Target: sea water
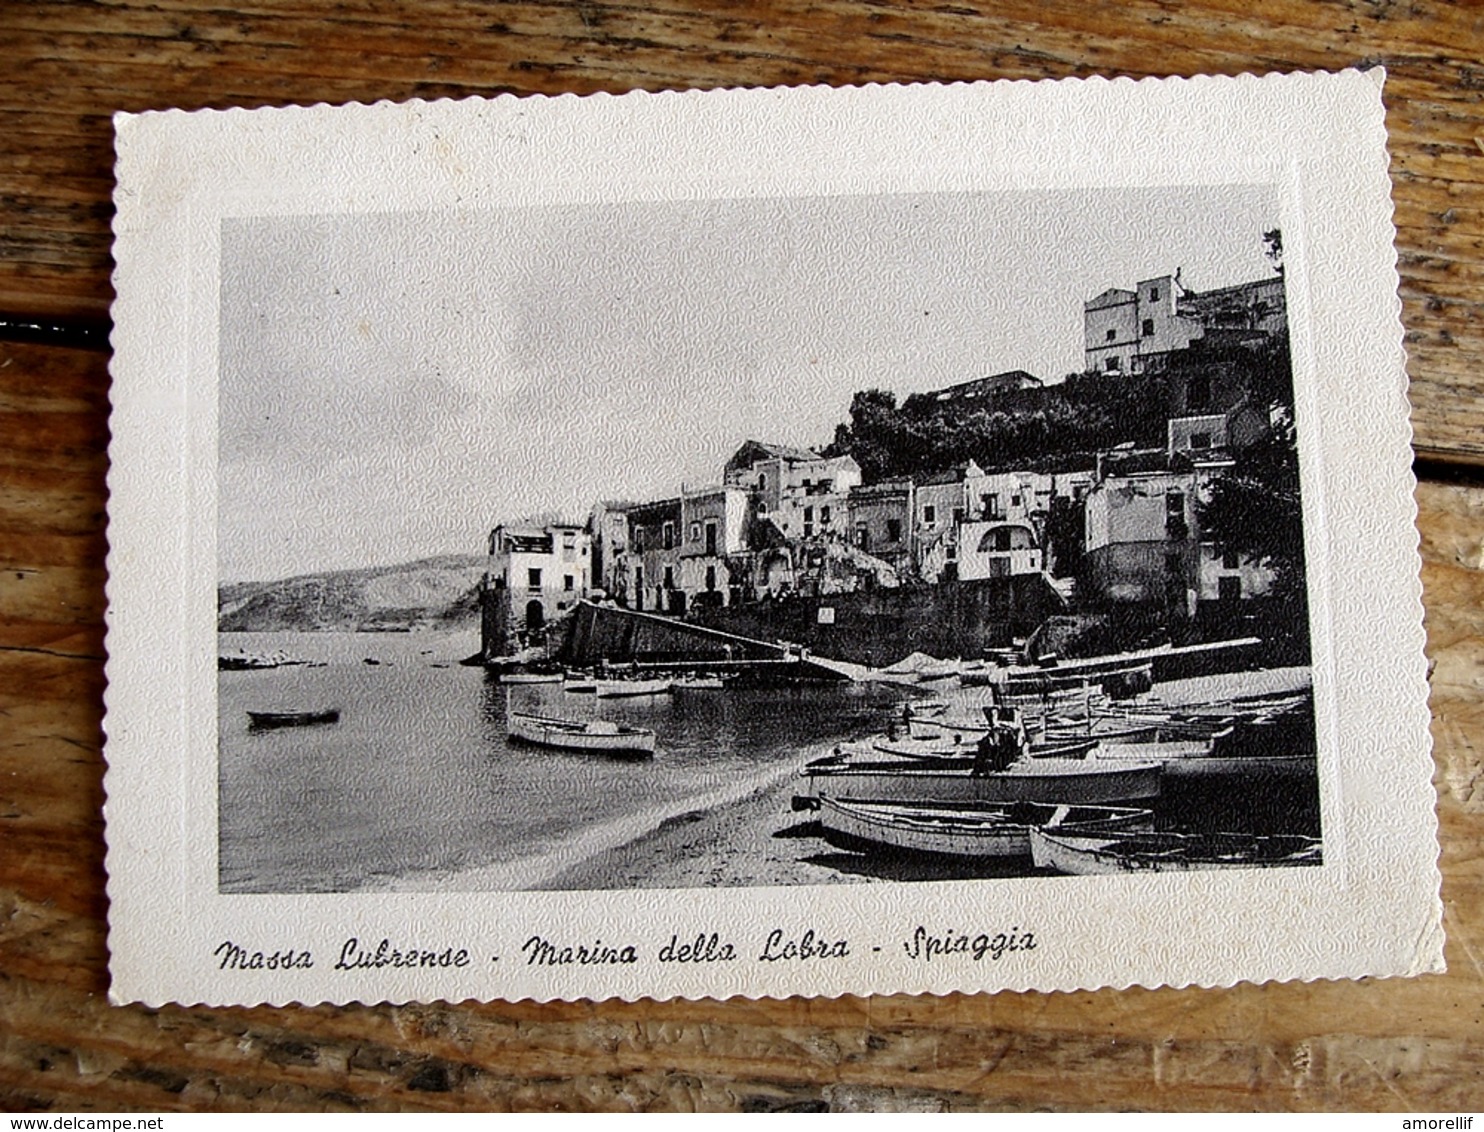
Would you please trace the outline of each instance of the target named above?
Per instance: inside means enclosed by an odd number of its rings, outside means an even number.
[[[507,890],[534,887],[574,863],[646,832],[672,816],[724,804],[793,775],[805,760],[837,742],[881,731],[900,708],[902,692],[880,684],[683,691],[660,697],[605,699],[564,692],[561,685],[501,685],[480,669],[457,664],[478,648],[477,633],[222,634],[221,654],[282,655],[311,664],[218,673],[219,884],[224,893],[275,893],[463,889]],[[580,719],[603,718],[655,729],[658,753],[650,762],[531,747],[508,741],[505,722],[510,708]],[[251,732],[246,712],[330,710],[340,711],[338,723]]]

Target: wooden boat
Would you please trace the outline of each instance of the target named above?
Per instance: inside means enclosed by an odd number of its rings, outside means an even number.
[[[1076,759],[1022,759],[1005,770],[974,776],[972,759],[924,760],[865,754],[854,750],[808,763],[800,772],[808,781],[807,793],[801,797],[806,809],[825,797],[861,801],[943,804],[994,804],[1024,801],[1074,805],[1114,804],[1158,797],[1161,767],[1157,762],[1106,764]]]
[[[274,712],[248,711],[249,728],[253,730],[265,730],[283,728],[338,723],[340,713],[338,709],[300,712]]]
[[[1058,805],[1028,802],[996,806],[957,807],[917,804],[854,802],[825,797],[820,800],[820,820],[826,840],[837,847],[867,852],[906,852],[963,858],[1030,857],[1030,829],[1037,828],[1091,833],[1148,831],[1152,828],[1153,814],[1149,809],[1123,807]]]
[[[979,732],[964,742],[953,743],[950,738],[927,740],[877,740],[872,745],[877,752],[904,758],[923,760],[966,759],[971,762],[976,752],[977,740],[988,732]],[[1082,758],[1098,747],[1100,740],[1096,738],[1078,738],[1048,743],[1030,743],[1024,753],[1031,758],[1058,758],[1067,759]]]
[[[565,676],[560,672],[524,671],[526,672],[506,672],[500,675],[500,682],[504,684],[543,684],[562,683]]]
[[[1316,838],[1295,835],[1207,834],[1186,833],[1078,834],[1033,828],[1030,835],[1033,860],[1037,868],[1048,868],[1070,875],[1114,875],[1322,865],[1322,843]]]
[[[672,690],[679,692],[724,690],[726,686],[725,678],[718,676],[686,676],[672,682]]]
[[[656,738],[654,730],[603,720],[579,721],[510,711],[507,728],[510,738],[541,746],[564,750],[648,757],[654,755]]]
[[[597,683],[596,694],[598,698],[641,697],[669,694],[673,688],[671,680],[653,679],[642,680],[601,681]]]

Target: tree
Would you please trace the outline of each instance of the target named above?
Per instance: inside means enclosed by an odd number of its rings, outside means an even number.
[[[1263,233],[1263,241],[1266,246],[1265,254],[1274,265],[1274,269],[1279,276],[1284,275],[1283,258],[1283,245],[1281,229],[1275,228]]]
[[[1281,409],[1269,435],[1240,454],[1232,468],[1212,484],[1198,511],[1203,533],[1227,552],[1244,556],[1274,572],[1273,597],[1290,601],[1302,597],[1305,587],[1304,536],[1298,458],[1292,416]]]

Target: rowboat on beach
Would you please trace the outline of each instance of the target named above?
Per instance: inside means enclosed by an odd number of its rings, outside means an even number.
[[[1030,857],[1030,831],[1034,828],[1094,833],[1147,831],[1152,828],[1153,815],[1150,809],[1124,807],[1059,805],[1029,802],[992,806],[954,806],[899,803],[855,802],[826,797],[820,800],[819,818],[826,840],[837,847],[870,853],[906,852],[963,858]]]
[[[653,730],[602,720],[579,721],[511,711],[509,715],[507,729],[510,738],[536,745],[563,750],[626,755],[634,757],[649,757],[654,754],[656,737]]]
[[[976,750],[976,741],[986,735],[988,730],[974,734],[968,741],[953,742],[949,737],[926,740],[881,739],[872,743],[872,747],[881,753],[903,758],[923,760],[964,759],[972,761]],[[1077,738],[1048,743],[1030,743],[1025,750],[1026,756],[1032,758],[1054,758],[1071,759],[1082,758],[1098,747],[1100,741],[1095,738]]]
[[[250,730],[266,730],[293,727],[338,723],[340,713],[338,709],[297,712],[277,712],[247,711]]]
[[[1041,802],[1073,805],[1112,804],[1158,797],[1161,766],[1156,762],[1107,765],[1076,759],[1020,759],[1006,769],[975,775],[973,759],[923,760],[864,753],[856,749],[810,762],[800,772],[808,781],[807,791],[795,803],[804,808],[814,808],[822,798],[886,802],[944,804],[992,804],[1014,802]]]
[[[1211,834],[1189,833],[1080,834],[1034,828],[1029,835],[1035,866],[1071,875],[1111,875],[1322,865],[1322,843],[1317,838],[1295,835]]]

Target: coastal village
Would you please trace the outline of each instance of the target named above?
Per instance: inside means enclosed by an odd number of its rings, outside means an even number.
[[[1286,307],[1282,273],[1199,292],[1173,273],[1105,290],[1083,302],[1084,371],[1052,383],[1015,369],[908,396],[860,391],[830,444],[814,450],[775,437],[742,439],[713,482],[650,501],[603,500],[584,520],[496,525],[479,591],[481,649],[462,664],[481,669],[477,719],[493,754],[468,764],[467,714],[428,707],[427,728],[454,728],[457,775],[498,779],[498,819],[528,832],[490,851],[514,852],[571,797],[585,800],[546,834],[586,862],[568,870],[513,864],[487,882],[516,888],[773,884],[1316,866],[1323,858]],[[382,700],[330,701],[399,685],[417,703],[456,693],[461,680],[419,683],[421,667],[448,669],[425,644],[409,666],[363,655],[353,681],[306,670],[303,685],[325,691],[310,707],[257,698],[258,670],[291,662],[219,660],[224,688],[244,698],[250,754],[309,730],[330,749],[370,733]],[[649,818],[633,839],[598,848],[588,843],[593,782]]]
[[[489,661],[537,645],[575,666],[683,658],[688,639],[649,630],[649,653],[629,634],[583,631],[578,609],[644,614],[755,640],[788,642],[818,655],[880,668],[915,650],[941,657],[983,658],[1017,646],[1038,655],[1113,651],[1163,639],[1181,643],[1240,635],[1275,584],[1273,564],[1209,537],[1199,511],[1212,486],[1275,427],[1274,411],[1234,357],[1287,349],[1287,323],[1282,274],[1204,292],[1184,287],[1178,272],[1103,291],[1083,303],[1085,384],[1145,374],[1161,389],[1163,430],[1158,447],[1127,442],[1011,463],[972,458],[870,482],[851,452],[808,449],[767,437],[742,442],[710,486],[681,485],[673,497],[640,502],[603,500],[584,521],[500,524],[492,531],[482,597],[483,656]],[[985,409],[1013,415],[1057,388],[1014,369],[907,398],[901,415],[944,418]]]

